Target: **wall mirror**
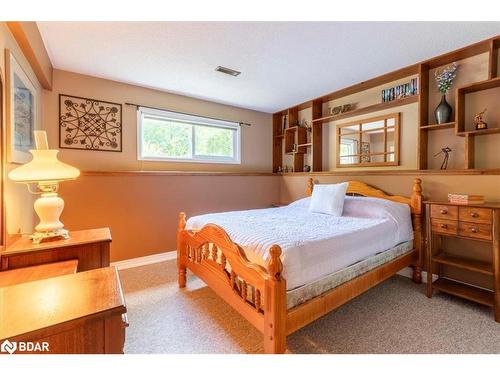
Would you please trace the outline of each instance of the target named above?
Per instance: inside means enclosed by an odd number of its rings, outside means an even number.
[[[337,125],[336,132],[336,167],[375,166],[390,166],[399,165],[399,113],[394,113],[386,115],[357,121],[345,124]]]

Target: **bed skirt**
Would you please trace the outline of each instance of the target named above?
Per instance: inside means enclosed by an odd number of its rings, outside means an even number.
[[[359,276],[412,250],[413,248],[413,241],[409,241],[400,244],[388,250],[382,252],[358,262],[350,266],[328,275],[316,281],[296,288],[287,292],[286,299],[288,310],[324,293],[342,284]]]

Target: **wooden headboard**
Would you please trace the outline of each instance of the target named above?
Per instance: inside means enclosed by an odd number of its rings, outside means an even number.
[[[414,180],[412,193],[410,197],[401,196],[388,194],[381,190],[360,181],[348,181],[349,185],[347,190],[347,194],[352,195],[356,195],[380,198],[407,204],[410,206],[412,214],[420,215],[422,212],[422,203],[423,199],[422,194],[421,179],[415,178]],[[307,187],[307,195],[311,197],[314,187],[314,180],[309,177]]]
[[[408,197],[393,195],[388,194],[381,190],[359,181],[348,181],[349,185],[346,194],[358,195],[363,196],[381,198],[410,205],[414,237],[414,247],[418,255],[416,260],[412,267],[414,268],[413,279],[415,282],[420,283],[422,279],[421,273],[423,261],[423,251],[424,247],[423,240],[423,199],[421,183],[421,179],[415,178],[413,182],[412,195]],[[314,181],[309,177],[307,187],[307,195],[311,196],[314,188]]]

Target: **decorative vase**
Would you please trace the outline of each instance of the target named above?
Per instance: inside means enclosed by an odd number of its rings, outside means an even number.
[[[446,99],[446,95],[442,95],[442,98],[440,103],[435,110],[434,115],[435,113],[435,117],[437,124],[441,124],[450,122],[452,110],[452,107],[447,103]]]

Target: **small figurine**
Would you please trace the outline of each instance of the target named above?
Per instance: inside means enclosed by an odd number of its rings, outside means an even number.
[[[444,158],[440,168],[442,170],[446,170],[448,166],[449,157],[449,153],[453,151],[452,150],[450,147],[446,146],[446,147],[441,149],[441,151],[435,154],[434,157],[436,157],[440,155],[440,154],[444,154]]]
[[[483,115],[486,111],[488,109],[484,109],[483,111],[476,114],[474,120],[476,130],[483,130],[488,128],[486,123],[483,120]]]
[[[303,172],[309,172],[311,171],[311,167],[308,165],[304,165],[303,170]]]
[[[280,166],[279,165],[277,172],[278,173],[282,173],[283,171],[282,167]]]

